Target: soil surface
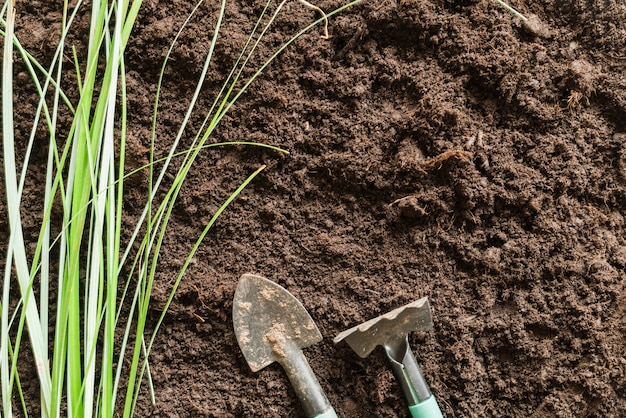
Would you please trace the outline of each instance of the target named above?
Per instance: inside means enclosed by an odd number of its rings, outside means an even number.
[[[244,94],[220,124],[212,141],[253,141],[285,148],[289,155],[251,146],[234,146],[204,150],[189,175],[171,221],[154,292],[151,321],[157,320],[186,254],[222,202],[260,165],[267,166],[229,207],[208,234],[180,286],[153,349],[150,364],[157,403],[152,406],[145,381],[137,412],[140,417],[305,417],[282,368],[275,363],[253,374],[237,344],[232,321],[233,295],[242,273],[260,274],[288,289],[308,310],[324,339],[303,351],[340,417],[407,417],[407,407],[381,347],[362,360],[344,343],[331,342],[337,333],[427,295],[432,306],[434,329],[410,334],[409,343],[445,417],[626,417],[626,6],[623,0],[515,1],[510,3],[529,19],[524,22],[492,1],[404,0],[366,1],[331,18],[327,40],[319,26],[302,36],[276,59]],[[129,172],[147,161],[152,110],[159,70],[171,41],[193,7],[193,1],[145,0],[126,54],[129,97]],[[182,34],[165,74],[157,130],[159,152],[170,147],[200,74],[217,19],[218,1],[206,1]],[[191,123],[197,130],[263,6],[263,1],[229,1],[219,44]],[[53,3],[19,4],[23,44],[38,58],[49,63],[55,41]],[[257,66],[290,36],[313,21],[316,13],[291,0],[277,19],[250,65]],[[138,175],[128,182],[125,206],[132,221],[144,204],[147,176]],[[318,5],[328,12],[340,4],[335,0],[323,0]],[[80,52],[85,33],[70,38]],[[182,140],[190,145],[194,134],[191,127]],[[45,162],[46,149],[34,156]]]

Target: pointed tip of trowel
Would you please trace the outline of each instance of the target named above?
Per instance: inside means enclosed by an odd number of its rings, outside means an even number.
[[[257,371],[276,361],[282,362],[287,345],[300,349],[322,341],[322,335],[303,305],[289,292],[284,288],[276,283],[261,276],[250,274],[245,274],[240,277],[233,301],[233,323],[236,337],[245,358],[253,372]]]
[[[430,304],[427,297],[425,297],[365,322],[340,333],[333,340],[335,344],[345,340],[346,342],[360,357],[365,358],[379,345],[385,345],[391,339],[405,338],[409,332],[419,331],[423,332],[431,330],[433,326]]]

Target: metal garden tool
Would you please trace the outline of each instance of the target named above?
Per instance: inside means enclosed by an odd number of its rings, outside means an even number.
[[[413,418],[442,418],[442,414],[435,398],[432,394],[422,374],[408,343],[408,333],[414,331],[429,331],[433,325],[429,302],[426,297],[418,300],[338,334],[334,339],[335,343],[345,340],[348,344],[361,358],[365,358],[379,345],[383,346],[390,361],[393,372],[400,385],[409,405],[409,410]]]
[[[281,286],[260,276],[244,274],[240,279],[235,293],[233,307],[233,320],[236,337],[244,356],[253,372],[258,371],[274,362],[278,362],[284,369],[308,417],[323,418],[337,418],[336,414],[301,350],[322,340],[322,335],[306,310],[294,296]]]

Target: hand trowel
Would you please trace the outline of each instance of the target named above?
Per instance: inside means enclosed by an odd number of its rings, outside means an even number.
[[[308,418],[337,418],[336,414],[301,349],[322,341],[322,335],[306,310],[298,300],[284,288],[273,282],[257,275],[245,274],[240,279],[235,294],[233,304],[233,322],[237,340],[247,362],[254,373],[274,362],[278,362],[283,367]]]

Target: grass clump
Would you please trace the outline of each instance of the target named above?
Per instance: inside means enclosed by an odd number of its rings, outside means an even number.
[[[16,407],[24,417],[31,410],[39,410],[42,417],[93,417],[132,416],[144,376],[150,383],[149,354],[157,332],[177,288],[202,241],[220,215],[264,167],[260,166],[225,200],[199,234],[179,272],[162,315],[150,332],[147,328],[148,308],[170,217],[185,180],[200,153],[212,147],[231,145],[211,140],[220,121],[256,79],[279,54],[305,32],[323,22],[326,37],[329,17],[362,0],[352,1],[326,15],[315,5],[303,0],[297,2],[320,13],[320,17],[285,42],[244,81],[244,70],[287,0],[274,5],[267,1],[241,52],[195,134],[191,146],[182,149],[181,142],[196,108],[225,18],[226,0],[221,0],[210,43],[197,84],[179,128],[166,155],[156,155],[155,146],[163,74],[182,31],[203,3],[198,2],[174,39],[162,67],[154,107],[149,162],[145,206],[130,238],[122,243],[123,203],[126,180],[126,147],[127,123],[130,110],[127,105],[125,51],[142,4],[140,0],[78,1],[70,7],[66,1],[62,4],[59,40],[51,62],[45,66],[33,58],[16,37],[17,13],[15,0],[8,0],[2,5],[0,24],[3,46],[2,71],[2,149],[8,231],[0,305],[0,417],[11,418]],[[45,183],[38,203],[40,215],[36,242],[29,242],[24,233],[22,196],[32,169],[31,153],[44,135],[46,139],[47,158]],[[18,59],[28,72],[39,97],[26,147],[21,147],[15,142],[14,60]],[[78,15],[90,14],[89,40],[85,51],[78,51],[66,42]],[[20,379],[26,364],[36,371],[41,395],[39,400],[25,398]],[[24,340],[28,340],[33,358],[19,360]],[[74,82],[79,96],[71,101],[63,90]],[[263,146],[282,153],[286,151],[266,144],[240,142],[252,146]],[[70,115],[71,123],[61,130],[59,120]],[[73,57],[74,66],[64,67],[63,56]],[[173,173],[173,180],[164,185],[166,173]]]

